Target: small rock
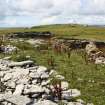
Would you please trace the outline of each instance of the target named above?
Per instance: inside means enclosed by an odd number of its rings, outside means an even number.
[[[80,91],[76,89],[70,89],[66,91],[62,91],[62,97],[63,99],[70,100],[72,98],[73,98],[77,97],[81,95]]]
[[[38,74],[41,74],[46,72],[47,70],[47,68],[43,66],[39,66],[37,70]]]
[[[33,85],[29,88],[25,88],[24,90],[24,94],[28,94],[33,93],[31,94],[35,93],[33,94],[38,93],[43,93],[44,91],[44,90],[41,86],[37,85]]]
[[[15,82],[11,81],[8,81],[6,85],[11,88],[15,88],[16,86]]]
[[[3,77],[5,74],[3,71],[0,71],[0,77]]]
[[[70,102],[66,105],[85,105],[78,102]]]
[[[3,80],[4,78],[4,81],[10,80],[12,77],[12,73],[8,73],[4,76]]]
[[[68,82],[62,81],[61,83],[61,87],[63,90],[67,90],[69,86]]]
[[[42,73],[41,78],[41,79],[45,79],[49,78],[49,75],[46,73]]]
[[[82,104],[84,104],[84,101],[81,99],[77,99],[76,101]]]
[[[33,72],[29,74],[30,77],[34,79],[37,79],[41,77],[41,75],[36,72]]]
[[[56,75],[56,78],[62,80],[66,79],[63,77],[65,76],[60,75]]]
[[[42,81],[41,86],[45,86],[49,84],[51,80],[46,80],[48,81]]]
[[[37,78],[36,80],[32,80],[32,84],[35,85],[36,85],[37,81]]]

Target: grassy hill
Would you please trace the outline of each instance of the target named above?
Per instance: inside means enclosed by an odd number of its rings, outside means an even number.
[[[24,32],[29,31],[27,32],[32,31],[50,31],[55,34],[56,37],[60,37],[61,39],[61,37],[72,38],[80,38],[84,39],[99,40],[105,40],[105,27],[89,26],[80,25],[74,24],[70,25],[72,24],[57,24],[53,25],[47,25],[43,26],[45,25],[40,26],[36,26],[31,28],[16,28],[2,29],[0,30],[0,34],[4,34],[14,32]]]

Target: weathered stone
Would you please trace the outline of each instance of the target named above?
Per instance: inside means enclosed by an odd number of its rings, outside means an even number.
[[[25,78],[20,79],[15,83],[19,84],[28,84],[29,80],[29,78],[27,77],[23,77]]]
[[[7,105],[12,105],[12,103],[8,103]]]
[[[37,84],[37,79],[33,80],[32,79],[32,83],[33,85]]]
[[[3,77],[5,74],[3,71],[0,71],[0,77]]]
[[[4,76],[3,80],[6,81],[11,79],[12,77],[12,73],[8,73]]]
[[[105,64],[105,57],[99,57],[95,59],[95,64]]]
[[[29,88],[25,88],[24,90],[24,94],[28,94],[33,93],[31,94],[36,93],[43,93],[44,91],[44,90],[41,86],[35,85],[31,85],[31,87]]]
[[[85,105],[78,102],[70,102],[66,105]]]
[[[49,74],[47,73],[42,73],[41,78],[41,79],[45,79],[49,78]]]
[[[5,66],[3,65],[0,66],[0,70],[2,71],[6,71],[9,70],[9,69],[5,63]]]
[[[69,87],[69,86],[68,82],[62,81],[61,83],[61,87],[63,90],[67,90]]]
[[[35,105],[59,105],[49,100],[44,100],[42,101],[37,101],[39,102],[32,104]]]
[[[90,43],[86,45],[86,51],[89,56],[92,51],[97,51],[98,49],[94,43],[95,42],[90,42]]]
[[[4,57],[3,60],[10,60],[11,58],[11,56],[7,56],[9,57]]]
[[[30,70],[21,68],[17,68],[13,70],[15,71],[12,73],[14,80],[15,78],[20,79],[24,78],[25,75],[26,77],[29,73],[29,71]]]
[[[36,66],[28,68],[30,72],[36,72],[38,67],[39,66]]]
[[[63,91],[62,93],[62,97],[63,99],[70,100],[72,98],[73,98],[77,97],[81,95],[80,91],[76,89],[70,89],[66,91]]]
[[[41,74],[46,72],[47,70],[47,68],[43,66],[39,66],[37,70],[38,74]]]
[[[27,96],[18,95],[14,95],[6,99],[8,101],[17,105],[26,105],[32,102],[31,101]]]
[[[24,85],[22,84],[18,85],[16,87],[15,93],[14,91],[13,95],[21,95],[23,90],[24,90]]]
[[[57,72],[53,70],[50,70],[49,76],[50,75],[57,75]]]
[[[48,80],[42,81],[41,86],[47,86],[50,82],[51,80],[50,79]]]
[[[62,80],[66,79],[63,77],[65,76],[60,75],[56,75],[56,78]]]
[[[11,88],[15,88],[16,86],[15,82],[13,81],[8,81],[6,85]]]
[[[36,79],[40,78],[42,76],[36,72],[33,72],[29,74],[30,77]]]
[[[33,64],[34,62],[29,60],[28,61],[16,62],[11,63],[7,66],[12,67],[18,67],[19,66],[20,67]]]
[[[43,87],[44,91],[47,95],[51,92],[50,91],[48,88],[44,87],[44,89]]]
[[[82,104],[86,103],[81,99],[77,99],[76,102],[78,102]]]

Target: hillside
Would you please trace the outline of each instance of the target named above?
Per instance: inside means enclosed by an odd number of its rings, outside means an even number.
[[[43,31],[49,31],[53,33],[54,33],[55,36],[58,37],[74,38],[90,39],[93,40],[103,40],[104,42],[105,38],[105,27],[89,26],[79,25],[63,24],[59,25],[61,24],[58,24],[54,25],[37,26],[30,28],[13,28],[5,29],[1,29],[0,32],[1,36],[3,34],[5,34],[13,32],[25,32],[29,31],[27,32],[34,31],[40,31],[38,32]]]

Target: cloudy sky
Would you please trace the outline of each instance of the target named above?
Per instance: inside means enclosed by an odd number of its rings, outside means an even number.
[[[22,26],[20,27],[27,26],[39,25],[50,24],[69,23],[86,24],[90,24],[105,25],[105,0],[0,0],[0,27],[17,27]]]

